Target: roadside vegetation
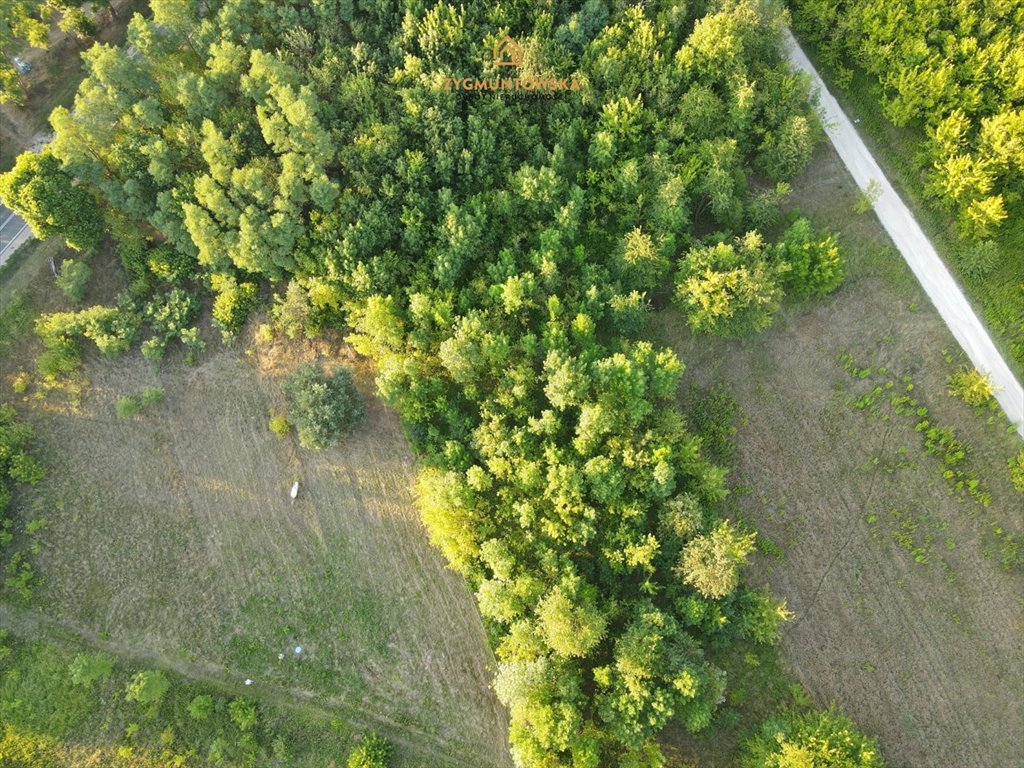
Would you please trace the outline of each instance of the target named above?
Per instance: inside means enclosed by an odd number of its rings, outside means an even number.
[[[1024,243],[1024,114],[1021,110],[1022,86],[1019,74],[1024,68],[1024,28],[1019,3],[995,4],[983,8],[931,0],[790,0],[795,31],[813,50],[830,83],[836,86],[870,135],[873,150],[896,181],[914,198],[927,230],[960,277],[1012,359],[1018,376],[1024,371],[1024,263],[1019,256]]]

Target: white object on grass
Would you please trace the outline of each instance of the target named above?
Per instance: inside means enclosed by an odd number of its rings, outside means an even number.
[[[248,677],[244,682],[246,686],[248,686],[252,685],[254,681],[252,679],[248,679]]]
[[[290,495],[291,501],[292,499],[293,503],[297,496],[299,488],[299,482],[296,480],[291,488]]]

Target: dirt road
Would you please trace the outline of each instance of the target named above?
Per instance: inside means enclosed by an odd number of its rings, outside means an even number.
[[[819,93],[820,110],[829,139],[860,189],[865,191],[873,181],[880,193],[874,203],[876,214],[930,299],[973,365],[980,371],[988,373],[996,389],[996,398],[1020,435],[1024,438],[1024,390],[1004,360],[958,285],[909,210],[895,191],[847,117],[791,33],[787,32],[787,54],[794,69],[808,73]]]

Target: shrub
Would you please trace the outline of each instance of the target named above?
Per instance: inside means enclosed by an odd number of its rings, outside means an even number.
[[[284,415],[275,415],[269,421],[269,430],[281,438],[284,438],[289,433],[291,426]]]
[[[141,397],[141,402],[143,406],[147,406],[159,403],[164,399],[164,390],[160,387],[150,387],[143,390]]]
[[[998,246],[994,241],[987,240],[973,243],[962,249],[957,255],[956,261],[962,275],[971,280],[980,281],[987,277],[1000,259],[1000,251]]]
[[[171,687],[171,682],[162,671],[148,670],[136,673],[129,682],[125,690],[125,698],[129,701],[135,701],[143,705],[151,706],[154,710],[157,709]]]
[[[871,179],[868,184],[865,190],[858,193],[858,197],[853,207],[855,212],[859,214],[865,214],[872,210],[875,203],[881,195],[882,191],[881,185],[875,179]]]
[[[78,654],[72,662],[69,668],[71,675],[72,683],[87,687],[98,681],[106,680],[113,671],[113,659],[101,653],[96,654]]]
[[[852,722],[834,710],[829,710],[801,715],[794,713],[767,720],[756,735],[745,744],[740,763],[741,768],[851,768],[885,768],[874,741],[857,731]]]
[[[256,724],[258,717],[256,704],[248,699],[239,698],[231,701],[228,707],[228,711],[230,718],[241,731],[245,732],[251,730]]]
[[[1024,450],[1021,450],[1017,455],[1008,461],[1010,479],[1015,488],[1022,493],[1024,493]]]
[[[31,379],[27,372],[21,371],[15,377],[12,383],[12,389],[17,394],[24,394],[27,390]]]
[[[213,714],[214,708],[214,702],[212,696],[204,694],[196,696],[191,700],[187,708],[187,712],[192,719],[199,721],[205,721]]]
[[[36,369],[43,378],[55,379],[73,374],[82,365],[77,344],[72,339],[62,339],[41,353],[36,362]]]
[[[388,740],[374,733],[370,733],[363,738],[360,743],[350,754],[346,764],[347,768],[389,768],[393,749]]]
[[[842,282],[845,276],[845,259],[834,236],[830,234],[823,237],[815,233],[806,218],[800,218],[787,229],[776,249],[779,258],[789,265],[784,281],[788,291],[799,297],[814,295],[823,296],[835,290]]]
[[[128,396],[119,397],[116,404],[117,416],[122,419],[130,419],[137,415],[141,409],[141,404],[133,398]]]
[[[284,386],[284,392],[288,402],[289,420],[296,426],[301,446],[318,450],[331,446],[352,429],[365,416],[365,410],[361,397],[353,383],[350,370],[342,367],[329,376],[315,364],[307,364],[290,374]]]
[[[56,279],[56,284],[67,297],[77,303],[84,299],[86,286],[92,270],[85,261],[76,261],[72,259],[67,259],[62,263],[60,272]]]
[[[994,389],[988,376],[973,368],[965,367],[950,376],[948,380],[949,394],[960,398],[970,405],[975,406],[980,406],[989,402],[994,397]]]
[[[141,351],[142,355],[146,360],[155,361],[162,359],[166,350],[166,343],[163,339],[154,337],[144,341],[141,345]]]

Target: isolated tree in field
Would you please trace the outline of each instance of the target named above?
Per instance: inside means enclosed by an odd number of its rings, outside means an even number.
[[[318,365],[310,363],[297,369],[290,374],[284,385],[284,392],[288,405],[288,418],[296,427],[300,443],[304,448],[321,449],[332,446],[365,417],[365,408],[362,398],[353,382],[349,368],[338,368],[332,374],[325,373]]]
[[[720,243],[691,249],[683,259],[677,278],[675,298],[693,330],[728,336],[738,336],[763,330],[769,326],[782,298],[782,290],[779,284],[780,267],[768,263],[763,252],[761,237],[755,233],[749,233],[734,243]]]
[[[0,177],[0,197],[5,204],[24,218],[37,238],[46,239],[56,236],[63,237],[69,246],[89,254],[95,250],[103,236],[102,218],[94,197],[84,186],[74,183],[73,178],[62,170],[60,161],[45,150],[39,153],[24,153],[19,156],[13,169]]]
[[[749,553],[754,549],[755,533],[742,534],[728,521],[723,521],[710,533],[696,537],[684,547],[677,569],[684,582],[692,586],[707,598],[721,598],[733,592],[739,583],[739,571]]]

